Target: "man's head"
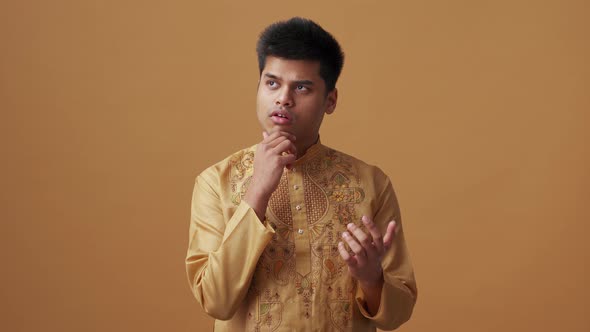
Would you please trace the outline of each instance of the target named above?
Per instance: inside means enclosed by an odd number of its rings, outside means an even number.
[[[320,65],[320,75],[324,81],[326,86],[326,93],[333,90],[343,67],[344,55],[338,43],[334,37],[313,21],[304,18],[294,17],[287,21],[283,21],[277,22],[267,27],[261,34],[258,41],[256,49],[258,58],[259,69],[260,75],[265,67],[267,56],[273,56],[284,59],[295,60],[306,60],[319,61]]]
[[[336,107],[337,93],[335,85],[343,66],[343,54],[337,41],[317,24],[309,20],[300,18],[293,18],[287,21],[274,23],[263,31],[257,44],[257,48],[260,76],[257,97],[257,116],[264,130],[268,133],[279,130],[289,132],[297,137],[295,144],[298,149],[307,148],[316,141],[324,114],[331,114]]]

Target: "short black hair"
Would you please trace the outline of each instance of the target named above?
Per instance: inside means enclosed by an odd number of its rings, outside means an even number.
[[[326,87],[326,92],[330,92],[335,88],[336,82],[341,72],[344,61],[344,55],[339,44],[333,36],[316,23],[309,19],[298,17],[294,17],[286,21],[280,21],[272,24],[265,29],[260,35],[256,48],[260,74],[262,74],[266,61],[266,56],[275,56],[281,58],[293,60],[317,60],[320,64],[320,75],[324,80]]]

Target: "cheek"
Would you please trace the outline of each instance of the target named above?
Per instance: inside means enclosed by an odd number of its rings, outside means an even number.
[[[301,112],[301,116],[309,121],[316,122],[321,120],[322,113],[325,111],[325,106],[322,99],[310,98],[311,99],[304,100],[300,103],[301,109],[306,110],[303,112]]]
[[[267,91],[263,91],[264,87],[262,87],[258,90],[256,99],[257,103],[257,107],[262,108],[267,108],[271,106],[272,106],[274,98],[272,94]]]
[[[258,111],[259,112],[263,111],[268,108],[268,96],[266,96],[263,92],[259,91],[258,92],[256,98],[256,107]]]

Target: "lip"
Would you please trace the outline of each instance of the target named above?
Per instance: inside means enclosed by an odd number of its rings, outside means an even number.
[[[274,110],[270,115],[272,121],[276,124],[284,125],[289,124],[292,122],[292,118],[290,114],[286,111],[284,110]]]

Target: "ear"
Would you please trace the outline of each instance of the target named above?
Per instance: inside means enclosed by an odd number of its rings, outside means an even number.
[[[338,96],[338,92],[336,88],[335,88],[330,92],[329,92],[326,98],[326,108],[325,113],[328,114],[332,114],[335,110],[337,103]]]

